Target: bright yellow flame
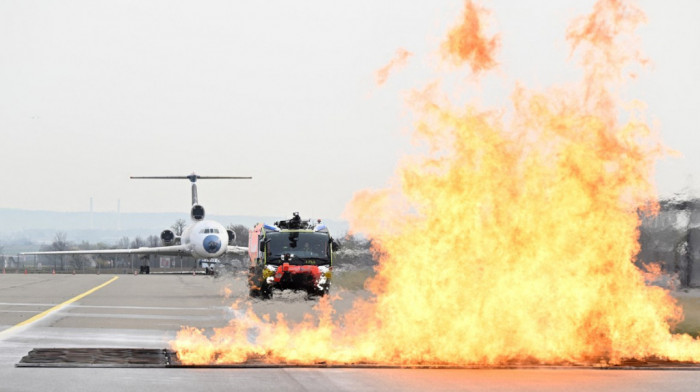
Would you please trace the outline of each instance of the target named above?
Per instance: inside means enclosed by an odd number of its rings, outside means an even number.
[[[184,363],[229,363],[260,356],[269,361],[346,363],[368,361],[377,363],[416,364],[618,363],[622,358],[659,358],[700,361],[700,343],[687,335],[672,335],[669,329],[683,317],[680,309],[664,289],[645,285],[645,274],[632,263],[638,251],[639,208],[654,209],[654,189],[650,181],[654,159],[664,152],[643,120],[640,103],[633,103],[629,112],[622,114],[613,93],[625,79],[624,72],[639,59],[631,34],[644,14],[626,1],[601,0],[591,15],[575,21],[567,35],[580,56],[586,74],[580,86],[535,93],[517,85],[512,96],[513,120],[505,127],[500,116],[471,107],[457,108],[436,99],[435,85],[413,96],[419,119],[415,134],[429,145],[429,154],[406,159],[398,171],[397,187],[357,193],[346,211],[354,228],[372,237],[380,261],[376,277],[367,285],[376,297],[369,301],[356,301],[353,310],[334,323],[332,302],[324,298],[317,307],[318,320],[309,314],[302,324],[288,324],[279,314],[276,323],[249,310],[209,338],[197,329],[182,329],[173,345]],[[476,73],[492,66],[494,46],[480,32],[477,9],[469,0],[464,24],[449,34],[468,34],[470,38],[448,47],[447,57],[462,56]],[[253,340],[247,335],[252,329],[258,336]]]

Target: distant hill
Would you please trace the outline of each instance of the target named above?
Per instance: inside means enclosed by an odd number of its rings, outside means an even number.
[[[133,239],[137,236],[146,237],[150,235],[157,235],[164,229],[169,227],[178,219],[183,219],[189,222],[189,215],[185,213],[128,213],[106,212],[68,212],[40,211],[0,208],[0,244],[4,245],[6,254],[11,250],[8,245],[18,243],[34,243],[38,244],[51,242],[57,232],[66,232],[68,241],[75,242],[85,241],[113,243],[125,236]],[[227,215],[208,215],[207,219],[218,221],[224,225],[233,224],[240,224],[250,228],[259,222],[271,223],[286,217],[262,217]],[[344,235],[348,228],[347,222],[339,220],[325,220],[335,237]]]

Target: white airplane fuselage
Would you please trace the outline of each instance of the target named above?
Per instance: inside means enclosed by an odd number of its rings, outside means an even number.
[[[204,259],[217,258],[226,253],[228,242],[228,235],[225,227],[221,224],[215,221],[209,220],[199,220],[185,227],[181,236],[181,244],[187,247],[194,258],[199,259]]]
[[[134,249],[103,249],[59,251],[24,252],[20,254],[44,255],[85,254],[130,254],[153,255],[181,255],[188,254],[196,259],[216,259],[227,253],[246,253],[248,248],[230,245],[229,241],[235,239],[235,234],[231,231],[231,239],[225,227],[220,223],[210,220],[205,220],[205,210],[198,202],[196,180],[201,179],[248,179],[252,177],[225,177],[199,176],[193,173],[188,176],[166,176],[130,177],[137,179],[190,179],[192,190],[192,202],[190,212],[192,222],[186,226],[180,236],[176,237],[172,230],[166,229],[161,232],[161,237],[162,246],[150,247],[142,247]]]

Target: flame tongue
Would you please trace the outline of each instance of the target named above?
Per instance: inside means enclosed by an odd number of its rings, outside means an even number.
[[[272,323],[249,312],[207,339],[199,330],[182,330],[174,345],[183,363],[241,361],[253,355],[265,355],[268,359],[304,363],[318,361],[346,363],[364,361],[400,364],[594,363],[601,361],[615,363],[625,358],[659,358],[700,361],[700,343],[686,335],[671,335],[670,329],[683,315],[665,290],[645,285],[643,274],[631,263],[638,251],[638,209],[653,199],[654,189],[648,179],[660,149],[635,110],[622,125],[611,89],[616,86],[630,61],[639,59],[633,45],[622,45],[644,14],[624,1],[600,1],[590,16],[577,20],[568,33],[574,47],[581,51],[586,76],[580,88],[554,90],[544,93],[515,88],[512,124],[506,129],[498,116],[469,107],[458,110],[438,101],[434,88],[414,95],[419,117],[415,134],[426,141],[432,153],[408,160],[399,168],[397,187],[357,193],[345,212],[354,228],[373,237],[380,262],[376,278],[367,285],[377,297],[369,302],[358,301],[339,323],[332,322],[332,302],[320,301],[318,322],[310,316],[302,323],[289,325],[282,319]],[[492,52],[498,42],[479,31],[457,44],[446,44],[449,59],[467,61],[476,73],[494,65]],[[482,29],[474,20],[485,12],[468,1],[463,26],[452,31]],[[248,342],[245,331],[252,328],[259,332],[254,343]]]

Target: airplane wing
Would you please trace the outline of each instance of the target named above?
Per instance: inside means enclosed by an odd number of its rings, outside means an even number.
[[[54,251],[25,252],[21,252],[20,255],[78,255],[101,254],[142,254],[146,255],[153,254],[177,256],[180,255],[191,255],[190,249],[184,245],[173,245],[175,246],[155,247],[144,247],[133,249],[115,249],[93,250]]]
[[[248,247],[234,246],[229,245],[228,247],[227,245],[227,249],[226,253],[241,254],[246,254],[248,251]]]

